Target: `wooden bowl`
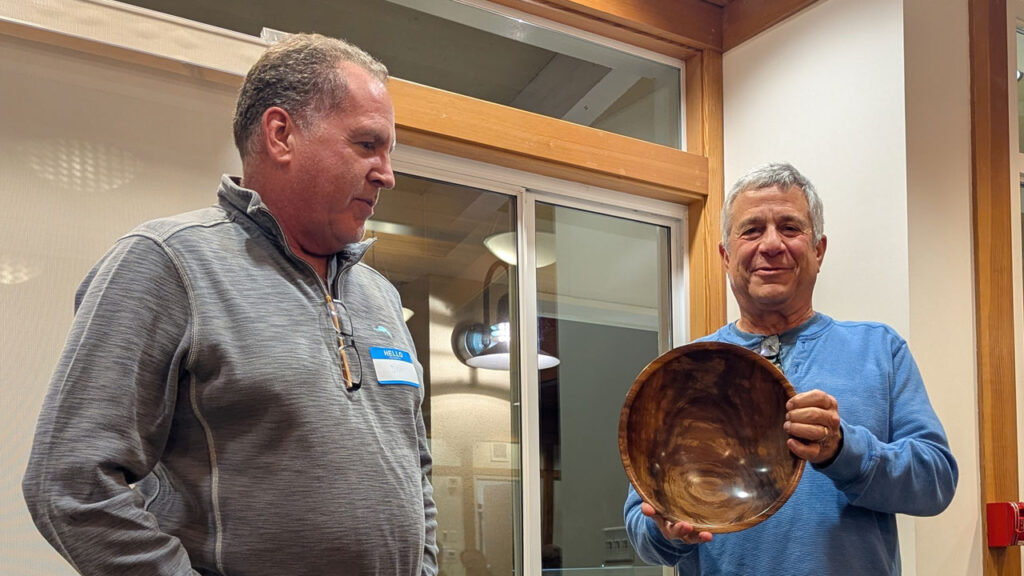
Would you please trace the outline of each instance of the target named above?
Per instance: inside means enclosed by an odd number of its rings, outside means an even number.
[[[787,400],[795,394],[793,387],[773,364],[752,351],[736,345],[716,342],[699,342],[676,348],[655,359],[638,375],[626,397],[619,423],[619,450],[626,474],[639,495],[667,520],[691,522],[697,530],[723,534],[746,529],[767,519],[786,502],[800,481],[805,463],[787,448],[788,435],[783,431]]]

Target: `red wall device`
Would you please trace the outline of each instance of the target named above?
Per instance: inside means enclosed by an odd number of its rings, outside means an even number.
[[[986,504],[988,547],[1001,547],[1017,545],[1024,545],[1024,518],[1022,514],[1024,510],[1024,502],[991,502]]]

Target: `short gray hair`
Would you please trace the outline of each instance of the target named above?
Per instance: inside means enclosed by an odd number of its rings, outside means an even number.
[[[723,204],[721,216],[722,232],[722,246],[728,249],[728,242],[731,230],[732,207],[736,199],[740,194],[750,191],[777,186],[780,190],[785,191],[794,186],[802,191],[807,201],[812,228],[813,246],[818,247],[824,232],[823,205],[812,183],[789,163],[770,163],[757,168],[743,176],[733,185]]]
[[[267,49],[249,71],[240,90],[233,122],[234,141],[244,163],[260,150],[259,136],[263,113],[270,107],[280,107],[289,113],[300,128],[307,129],[327,112],[343,105],[347,94],[346,78],[337,71],[338,65],[347,62],[361,67],[384,84],[388,78],[388,70],[382,63],[358,47],[345,41],[316,34],[294,34]]]

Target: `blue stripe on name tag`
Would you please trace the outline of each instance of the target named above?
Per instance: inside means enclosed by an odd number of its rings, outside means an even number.
[[[407,351],[392,348],[370,347],[371,358],[375,359],[394,360],[412,363],[411,356]]]
[[[378,379],[378,383],[382,385],[404,385],[418,388],[420,386],[417,373],[410,353],[400,349],[376,347],[370,347],[370,353]]]

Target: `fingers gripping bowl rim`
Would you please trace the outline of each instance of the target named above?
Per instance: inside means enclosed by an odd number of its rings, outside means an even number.
[[[628,478],[642,499],[651,504],[660,515],[671,522],[687,521],[698,531],[725,533],[743,530],[766,520],[786,502],[802,478],[805,462],[790,452],[783,427],[786,412],[785,404],[796,392],[782,373],[770,361],[743,347],[721,342],[699,342],[675,348],[652,361],[636,378],[627,395],[619,419],[619,452]]]

